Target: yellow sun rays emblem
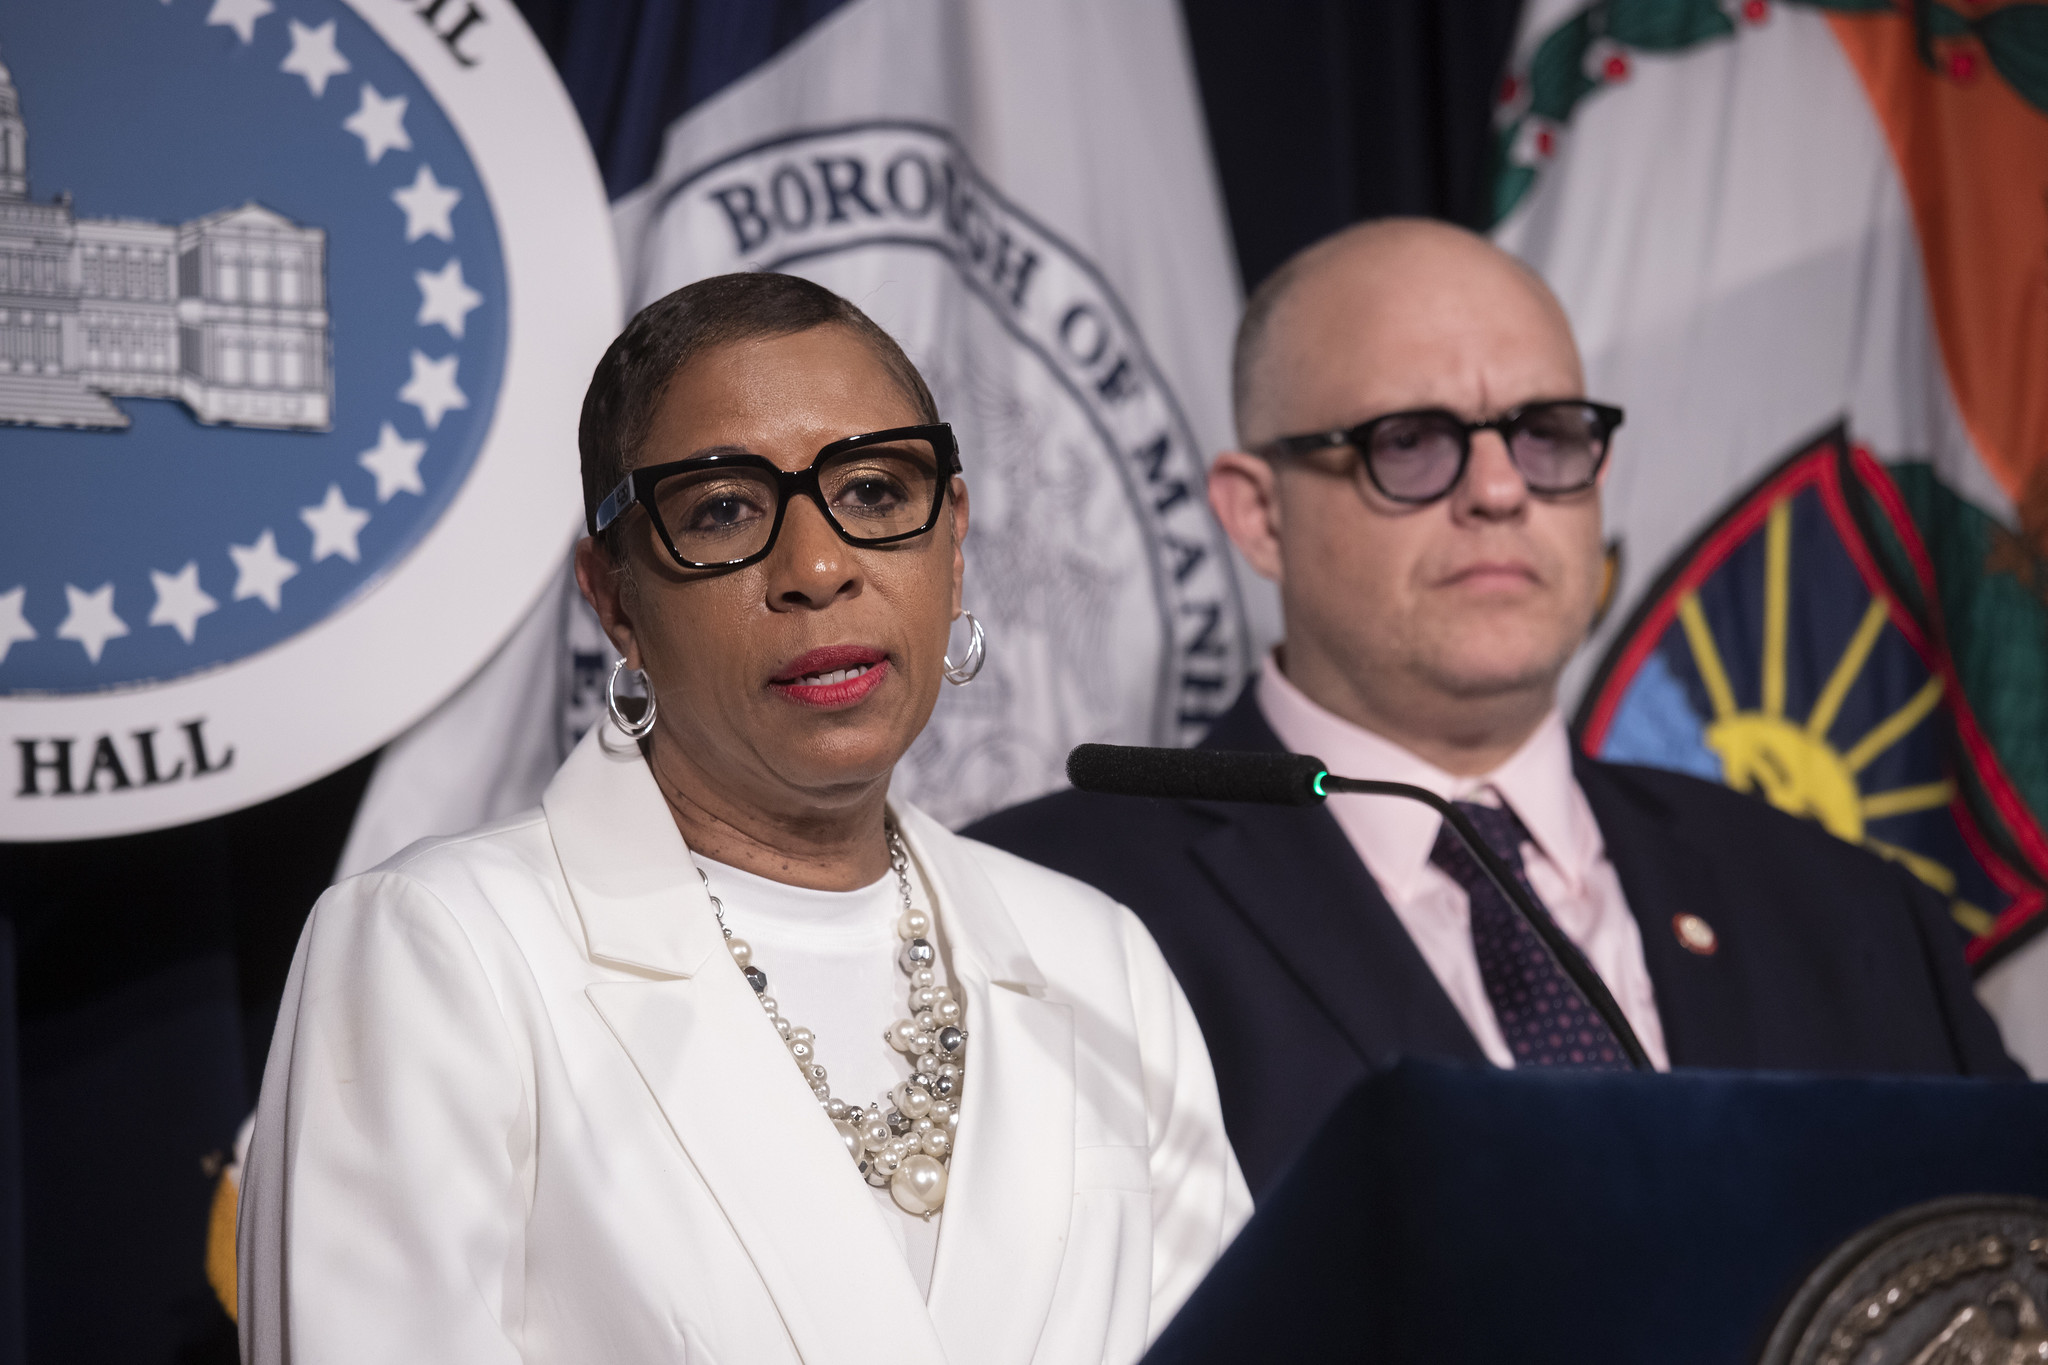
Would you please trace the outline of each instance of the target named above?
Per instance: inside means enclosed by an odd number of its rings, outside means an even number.
[[[1956,794],[1953,782],[1945,780],[1865,793],[1858,777],[1877,758],[1913,732],[1942,703],[1944,683],[1934,675],[1903,704],[1842,750],[1829,736],[1843,702],[1858,679],[1887,622],[1891,605],[1882,594],[1874,596],[1803,721],[1786,715],[1786,660],[1791,572],[1791,497],[1772,503],[1765,528],[1765,590],[1759,710],[1741,710],[1696,592],[1687,592],[1678,603],[1678,617],[1714,713],[1703,742],[1720,759],[1725,784],[1741,792],[1758,792],[1783,811],[1815,820],[1832,833],[1902,864],[1927,884],[1953,899],[1956,875],[1941,862],[1871,836],[1866,829],[1870,821],[1948,806]],[[1951,899],[1958,920],[1974,932],[1987,932],[1993,918],[1982,909]]]

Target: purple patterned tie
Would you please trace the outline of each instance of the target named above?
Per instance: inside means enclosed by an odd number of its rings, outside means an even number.
[[[1429,859],[1459,883],[1469,897],[1472,940],[1484,987],[1517,1066],[1562,1066],[1595,1069],[1628,1069],[1616,1036],[1505,897],[1498,890],[1447,822],[1441,829]],[[1541,905],[1525,874],[1520,847],[1528,832],[1511,810],[1468,802],[1455,802],[1491,848],[1511,869],[1524,890]]]

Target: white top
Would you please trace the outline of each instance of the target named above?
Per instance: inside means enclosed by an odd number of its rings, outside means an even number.
[[[883,1040],[884,1029],[907,1014],[909,980],[895,961],[903,942],[895,928],[901,913],[900,891],[893,871],[867,887],[845,893],[788,886],[696,854],[709,879],[709,889],[725,906],[725,926],[753,948],[752,964],[768,975],[766,994],[777,1001],[778,1012],[793,1025],[810,1029],[833,1096],[859,1106],[874,1103],[911,1074],[910,1060]],[[942,1213],[929,1220],[902,1211],[886,1187],[873,1188],[922,1294],[928,1296]],[[913,903],[929,910],[930,898],[913,881]],[[942,961],[936,969],[941,984],[947,983]]]
[[[1338,776],[1408,783],[1450,799],[1508,806],[1532,836],[1521,850],[1529,882],[1560,928],[1576,943],[1611,991],[1657,1070],[1669,1070],[1668,1055],[1636,919],[1631,913],[1591,809],[1572,772],[1569,733],[1554,710],[1518,750],[1490,774],[1460,778],[1444,772],[1386,738],[1334,715],[1300,692],[1269,655],[1258,680],[1258,704],[1267,721],[1290,751],[1317,756]],[[1515,1065],[1484,987],[1471,937],[1469,899],[1460,884],[1429,860],[1443,819],[1423,803],[1395,797],[1348,794],[1330,796],[1327,806],[1486,1054],[1499,1067]]]
[[[1132,914],[1084,884],[954,834],[903,802],[891,806],[930,898],[967,1020],[966,1084],[928,1296],[921,1292],[884,1214],[726,949],[689,851],[638,750],[601,723],[572,752],[535,811],[457,838],[426,841],[323,895],[303,933],[279,1013],[242,1185],[238,1239],[241,1345],[246,1365],[362,1362],[821,1365],[1012,1365],[1135,1361],[1248,1216],[1251,1202],[1227,1143],[1213,1074],[1192,1012],[1151,938]],[[759,941],[772,986],[789,972]]]

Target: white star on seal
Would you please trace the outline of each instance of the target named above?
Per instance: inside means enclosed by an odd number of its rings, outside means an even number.
[[[388,150],[411,150],[412,143],[403,125],[403,118],[407,105],[407,97],[401,95],[385,99],[367,82],[362,86],[360,108],[343,122],[342,128],[363,140],[368,163],[375,165]]]
[[[415,349],[411,354],[412,377],[398,392],[398,400],[417,406],[427,429],[436,431],[447,410],[467,408],[467,398],[456,385],[456,373],[459,357],[454,354],[434,361]]]
[[[300,518],[313,533],[312,559],[317,563],[332,555],[339,555],[352,563],[360,561],[357,536],[371,518],[371,514],[346,502],[338,485],[331,483],[320,506],[301,509]]]
[[[73,640],[81,644],[93,664],[98,664],[107,640],[129,635],[129,628],[113,611],[114,586],[108,582],[89,594],[67,583],[65,589],[70,612],[57,631],[58,638]]]
[[[349,71],[352,66],[336,49],[336,24],[332,19],[316,27],[289,20],[292,49],[281,65],[281,72],[303,76],[314,99],[323,97],[325,87],[331,77]]]
[[[5,592],[0,592],[0,664],[4,661],[13,644],[37,639],[37,632],[27,623],[23,610],[26,586],[17,586]]]
[[[428,165],[422,162],[411,185],[393,192],[391,197],[406,214],[406,241],[410,243],[428,234],[452,242],[454,234],[449,214],[462,197],[462,191],[439,184]]]
[[[150,626],[173,626],[188,645],[194,641],[198,619],[215,611],[219,603],[200,587],[196,561],[189,561],[175,576],[151,569],[151,579],[158,597],[148,619]]]
[[[410,441],[399,436],[391,423],[381,423],[377,447],[359,454],[358,463],[376,477],[378,502],[387,502],[399,491],[422,494],[426,490],[418,472],[418,465],[427,448],[425,441]]]
[[[437,322],[455,338],[463,338],[466,314],[482,304],[483,296],[467,285],[463,278],[459,258],[451,258],[439,272],[416,271],[416,281],[422,293],[422,303],[416,323],[423,327]]]
[[[273,532],[266,528],[254,544],[247,546],[229,544],[228,552],[237,567],[237,579],[233,592],[234,600],[239,601],[254,597],[260,599],[274,612],[281,608],[281,586],[298,573],[298,565],[278,553]]]
[[[256,21],[274,11],[275,7],[271,0],[214,0],[206,22],[210,26],[227,26],[234,30],[242,44],[246,45],[252,42]],[[95,662],[98,654],[94,651]]]

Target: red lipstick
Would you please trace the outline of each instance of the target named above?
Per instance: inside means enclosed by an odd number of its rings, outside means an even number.
[[[861,700],[878,686],[889,671],[888,652],[871,646],[839,645],[810,650],[785,664],[769,682],[769,686],[786,698],[806,706],[831,709],[849,706]]]

